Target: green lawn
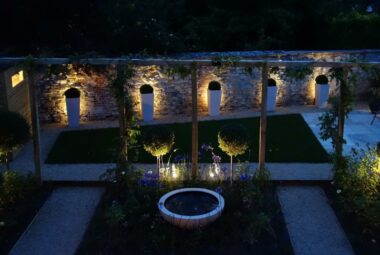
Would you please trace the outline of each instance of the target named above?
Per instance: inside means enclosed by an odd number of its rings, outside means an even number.
[[[290,115],[281,115],[268,117],[267,133],[267,149],[266,156],[267,162],[328,162],[328,155],[303,119],[301,115],[297,114]],[[46,163],[104,163],[115,162],[118,145],[118,128],[103,129],[74,131],[62,132],[56,142],[49,154]],[[215,148],[215,153],[222,157],[222,162],[228,162],[228,156],[218,148],[217,138],[217,134],[221,127],[230,123],[239,123],[245,126],[250,132],[250,147],[246,154],[239,157],[238,160],[254,162],[258,160],[259,124],[259,117],[253,118],[235,119],[199,122],[199,150],[202,144],[209,144]],[[191,123],[180,123],[167,125],[175,132],[175,144],[173,149],[178,149],[172,156],[172,158],[179,154],[191,156]],[[146,163],[156,163],[155,158],[144,151],[140,142],[140,145],[130,150],[129,155],[130,159],[135,162]],[[210,162],[211,158],[210,153],[200,153],[200,162]],[[146,130],[147,126],[141,127],[142,134]]]

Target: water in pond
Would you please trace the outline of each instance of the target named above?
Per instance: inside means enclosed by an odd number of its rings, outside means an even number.
[[[218,205],[218,201],[213,195],[203,192],[192,191],[190,192],[182,192],[171,196],[167,199],[165,203],[165,207],[170,211],[177,214],[189,216],[199,215],[207,213],[215,209]]]

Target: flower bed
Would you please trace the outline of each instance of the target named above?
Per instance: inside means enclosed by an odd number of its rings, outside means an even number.
[[[250,180],[237,182],[232,186],[226,183],[214,182],[187,182],[181,183],[165,182],[157,183],[154,178],[144,179],[140,182],[132,181],[128,178],[121,183],[112,184],[105,195],[82,242],[76,254],[293,254],[290,242],[273,187],[264,188],[259,182],[254,182]],[[225,208],[220,218],[206,227],[193,230],[186,230],[175,227],[163,219],[157,207],[157,203],[162,195],[171,190],[185,187],[204,187],[221,193],[225,200]]]
[[[334,180],[331,184],[326,186],[326,191],[333,207],[354,249],[357,254],[366,254],[371,255],[380,254],[380,165],[379,156],[374,148],[367,150],[354,151],[349,157],[342,158],[339,160],[335,160],[336,172]]]
[[[51,189],[47,185],[41,186],[37,185],[31,176],[27,177],[13,172],[8,172],[0,176],[0,254],[8,254],[10,250],[22,234],[45,201],[51,193]]]

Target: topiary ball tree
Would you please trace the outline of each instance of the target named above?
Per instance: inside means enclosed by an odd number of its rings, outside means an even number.
[[[230,179],[231,185],[233,180],[233,157],[240,155],[245,153],[249,146],[249,137],[248,132],[245,127],[239,124],[233,124],[224,126],[218,133],[218,138],[219,148],[225,152],[226,154],[230,156]]]
[[[173,132],[165,126],[155,126],[146,130],[145,134],[144,132],[143,143],[144,149],[153,156],[157,157],[157,167],[159,172],[160,167],[162,163],[162,157],[170,151],[174,143],[175,136]]]
[[[18,147],[26,143],[29,137],[29,125],[23,116],[18,113],[8,111],[0,110],[0,153],[4,156],[6,164],[7,169],[9,170],[10,164],[9,165],[10,156],[13,150]]]

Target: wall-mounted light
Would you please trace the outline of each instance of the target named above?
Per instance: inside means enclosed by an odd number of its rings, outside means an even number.
[[[20,70],[20,71],[12,75],[11,78],[12,87],[15,87],[21,83],[24,79],[24,77],[23,70]]]

